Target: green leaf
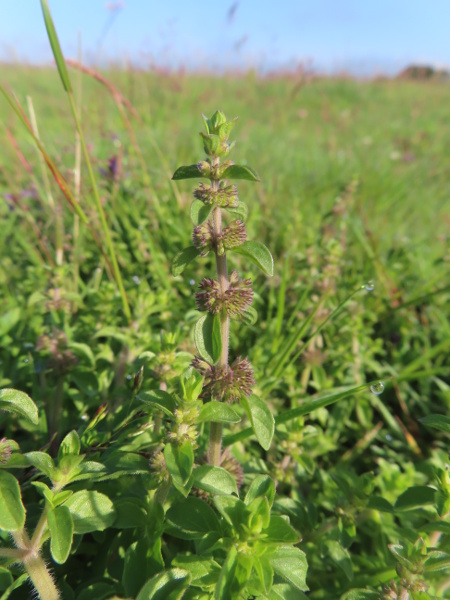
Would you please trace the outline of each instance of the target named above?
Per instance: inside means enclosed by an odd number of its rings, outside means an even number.
[[[73,494],[64,505],[69,509],[73,519],[74,527],[74,533],[79,534],[89,533],[95,531],[102,531],[110,526],[114,523],[116,516],[114,506],[110,499],[105,495],[95,491],[82,490]]]
[[[48,0],[41,0],[41,6],[49,40],[55,60],[63,86],[66,92],[71,93],[72,91],[71,85],[64,58],[61,49],[48,4]]]
[[[251,422],[253,430],[259,443],[263,449],[268,450],[270,447],[274,432],[274,418],[267,404],[257,396],[253,394],[250,394],[249,398],[241,397],[241,403],[246,411]]]
[[[202,316],[196,323],[194,331],[194,338],[197,349],[202,358],[211,364],[215,364],[219,360],[222,346],[220,327],[220,319],[219,315],[212,315],[208,313],[208,314]]]
[[[32,451],[34,452],[29,452],[24,455],[32,466],[33,466],[50,479],[52,479],[55,472],[54,464],[52,458],[47,454],[43,452],[37,451]]]
[[[166,515],[165,524],[165,528],[169,534],[177,538],[189,540],[196,539],[200,539],[211,532],[221,532],[221,528],[219,520],[216,514],[209,504],[202,500],[193,496],[189,496],[188,498],[171,506]]]
[[[418,420],[428,427],[437,429],[445,432],[450,434],[450,418],[446,416],[438,414],[432,414]]]
[[[201,252],[195,246],[191,246],[184,249],[175,256],[172,262],[172,275],[175,277],[181,274],[189,263],[193,261]]]
[[[196,468],[193,473],[194,482],[193,485],[201,489],[214,494],[219,495],[223,494],[227,495],[234,494],[238,495],[238,491],[236,482],[233,476],[229,473],[224,468],[207,465],[203,465]]]
[[[5,568],[0,566],[0,592],[1,592],[5,590],[13,583],[13,579],[11,574],[9,570]]]
[[[31,398],[24,392],[13,389],[4,388],[0,390],[0,410],[14,413],[26,418],[34,424],[36,425],[39,419],[37,407]]]
[[[248,209],[247,204],[243,202],[238,200],[233,207],[226,207],[225,210],[229,213],[230,213],[237,218],[239,218],[243,223],[244,221],[244,224],[248,217]]]
[[[423,564],[423,568],[426,573],[441,571],[450,569],[450,554],[442,551],[434,550],[429,552]]]
[[[136,600],[179,600],[183,595],[190,582],[190,575],[186,570],[178,568],[172,568],[156,575],[145,584],[137,596]]]
[[[68,507],[65,505],[52,508],[47,512],[48,525],[51,537],[50,548],[52,556],[56,563],[61,564],[65,563],[69,555],[73,539],[74,524]]]
[[[306,575],[308,566],[305,553],[299,549],[294,547],[280,547],[270,557],[270,563],[275,572],[276,573],[291,583],[301,591],[306,591],[309,589],[306,583]]]
[[[367,508],[377,510],[381,512],[393,513],[394,509],[392,505],[387,500],[382,497],[378,496],[370,496],[367,504]]]
[[[300,542],[300,537],[297,533],[282,516],[275,515],[271,515],[269,524],[267,528],[263,530],[261,538],[265,543],[288,544],[294,544]]]
[[[190,212],[190,216],[192,221],[195,226],[199,225],[206,221],[212,211],[213,205],[205,205],[201,200],[195,199],[191,205]]]
[[[177,554],[177,556],[172,560],[171,565],[185,569],[190,573],[192,579],[190,584],[204,588],[213,585],[217,582],[220,573],[221,567],[213,558],[204,556],[194,555],[189,555]]]
[[[147,516],[147,512],[139,499],[135,498],[125,498],[121,497],[114,501],[114,506],[116,513],[116,518],[113,525],[114,528],[121,529],[141,527],[145,527],[148,518]]]
[[[69,347],[78,357],[84,357],[88,362],[90,367],[95,367],[95,358],[91,348],[88,344],[75,342],[70,342]]]
[[[188,482],[192,472],[194,461],[194,454],[191,442],[187,439],[185,442],[179,445],[175,444],[167,444],[164,449],[164,457],[167,468],[173,480],[180,485],[183,486]]]
[[[203,405],[199,413],[198,422],[210,422],[237,423],[241,421],[240,415],[228,404],[212,400]]]
[[[267,475],[257,475],[253,480],[248,490],[244,500],[245,504],[249,505],[253,500],[259,497],[263,497],[267,498],[270,507],[272,507],[275,495],[275,484],[273,480]]]
[[[241,597],[241,593],[245,586],[249,578],[252,567],[252,558],[239,553],[234,544],[229,551],[226,559],[221,571],[215,590],[215,600],[236,600]]]
[[[19,307],[15,307],[0,316],[0,338],[4,336],[9,331],[18,323],[21,315],[21,311]]]
[[[220,495],[215,497],[214,498],[214,503],[217,509],[227,522],[236,529],[247,523],[247,508],[245,504],[235,496],[225,495]]]
[[[295,587],[287,583],[282,583],[280,584],[275,584],[271,589],[268,598],[270,600],[308,600],[308,596],[307,596],[301,592]]]
[[[366,589],[353,589],[348,592],[342,596],[340,600],[379,600],[380,596],[378,592],[376,592]]]
[[[24,525],[26,513],[22,502],[20,488],[17,479],[12,475],[5,471],[0,471],[0,529],[7,531],[17,531],[22,529]]]
[[[58,453],[58,458],[60,461],[62,457],[68,455],[79,455],[81,447],[80,439],[78,433],[74,430],[70,431],[62,441],[59,448]]]
[[[395,510],[400,511],[405,511],[420,508],[426,505],[433,505],[435,501],[436,490],[427,486],[414,486],[409,488],[397,498],[395,505]]]
[[[260,182],[261,180],[258,175],[253,169],[248,166],[238,165],[230,165],[223,173],[221,178],[231,179],[235,179],[246,180],[256,182]]]
[[[349,552],[336,541],[331,540],[325,543],[330,557],[335,564],[343,571],[348,580],[352,581],[353,577],[353,566],[351,558]]]
[[[243,325],[248,326],[254,325],[257,321],[258,315],[257,311],[251,306],[244,310],[242,314],[231,317],[232,320],[241,322]]]
[[[245,242],[240,246],[234,247],[229,250],[232,252],[245,256],[265,272],[268,276],[273,276],[274,263],[272,255],[266,246],[260,242],[251,241]]]
[[[161,411],[171,417],[175,416],[174,415],[174,411],[176,407],[176,403],[172,395],[167,392],[163,390],[153,390],[149,391],[140,392],[136,397],[139,401],[145,402],[144,403],[149,405],[158,411]]]
[[[197,164],[186,166],[182,166],[176,169],[176,170],[172,177],[172,180],[180,180],[197,178],[201,177],[205,177],[199,169]]]
[[[132,544],[127,548],[124,559],[124,565],[121,580],[126,596],[134,599],[146,582],[148,578],[152,573],[148,573],[147,564],[148,543],[144,538]]]

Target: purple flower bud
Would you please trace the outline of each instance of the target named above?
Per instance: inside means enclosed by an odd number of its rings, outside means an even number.
[[[222,236],[223,245],[225,249],[230,249],[242,245],[246,240],[247,235],[244,223],[239,219],[231,222],[228,226],[223,229]]]
[[[212,225],[209,221],[194,228],[193,233],[192,239],[195,246],[198,250],[201,250],[201,256],[206,256],[210,250],[214,247],[214,234]]]
[[[215,191],[209,184],[199,183],[198,187],[194,189],[193,196],[207,205],[215,205],[223,208],[236,206],[238,199],[237,189],[235,185],[221,186]]]
[[[225,368],[214,365],[210,365],[198,358],[195,358],[192,364],[205,378],[204,385],[201,397],[205,399],[214,399],[219,401],[234,402],[238,401],[243,396],[249,396],[255,381],[253,370],[247,358],[243,359],[238,356],[231,365]]]

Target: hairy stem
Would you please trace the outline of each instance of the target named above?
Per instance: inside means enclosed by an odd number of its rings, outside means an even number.
[[[222,427],[221,423],[210,422],[210,435],[208,453],[208,461],[210,465],[219,466],[221,461]],[[229,338],[229,316],[223,311],[220,315],[221,343],[222,343],[221,353],[218,364],[223,370],[228,370]],[[219,286],[221,296],[225,293],[229,286],[226,254],[219,255],[215,249],[216,267]],[[213,211],[213,216],[212,216],[214,232],[216,239],[222,234],[222,216],[220,207],[216,206]],[[214,191],[218,189],[218,180],[211,180],[211,186]],[[212,162],[213,166],[217,166],[219,159],[214,159],[216,165]]]
[[[23,529],[17,532],[12,532],[13,539],[19,550],[23,551],[22,563],[29,576],[33,585],[38,593],[40,600],[59,600],[60,596],[53,579],[46,566],[44,561],[40,555],[38,550],[33,549],[32,544],[25,530]]]

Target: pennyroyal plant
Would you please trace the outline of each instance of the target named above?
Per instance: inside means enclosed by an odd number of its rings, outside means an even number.
[[[194,226],[192,238],[194,245],[185,249],[176,256],[173,263],[173,275],[180,275],[187,264],[197,257],[204,257],[213,251],[215,259],[217,279],[204,278],[195,295],[198,310],[207,313],[198,320],[195,329],[195,340],[199,356],[195,358],[193,365],[205,378],[202,398],[207,401],[232,403],[240,401],[250,418],[256,412],[262,414],[267,429],[273,434],[273,420],[269,411],[262,401],[251,392],[255,382],[253,370],[247,358],[237,357],[230,361],[229,354],[230,320],[246,323],[255,323],[257,316],[251,305],[253,297],[252,283],[250,279],[241,279],[235,269],[228,275],[227,257],[229,253],[238,253],[255,263],[268,275],[273,275],[273,259],[268,249],[262,243],[247,241],[245,222],[248,212],[246,204],[239,199],[237,189],[229,180],[241,179],[254,182],[260,181],[258,175],[249,166],[237,165],[232,161],[220,159],[227,156],[234,145],[228,138],[237,120],[227,121],[225,114],[218,109],[210,119],[204,117],[206,132],[200,133],[207,158],[196,164],[178,168],[173,176],[174,180],[203,177],[209,179],[209,183],[200,183],[194,190],[194,200],[191,207],[191,216]],[[208,462],[213,465],[221,465],[222,422],[212,420],[210,426],[210,439],[208,451]],[[270,445],[271,435],[262,442],[266,449]],[[225,225],[225,215],[232,219]]]

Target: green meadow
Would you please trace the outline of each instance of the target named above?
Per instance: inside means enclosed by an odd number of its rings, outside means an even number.
[[[79,147],[70,108],[56,69],[5,65],[0,68],[2,86],[16,97],[28,119],[32,105],[42,144],[77,199],[88,222],[77,216],[25,127],[4,97],[0,97],[1,146],[0,155],[0,387],[24,391],[38,407],[39,423],[31,423],[21,414],[0,413],[0,438],[16,441],[11,469],[0,453],[0,468],[18,478],[29,527],[35,526],[44,502],[36,481],[50,484],[44,468],[24,455],[37,450],[56,457],[60,441],[74,429],[81,440],[81,452],[121,477],[74,481],[72,491],[94,490],[110,498],[118,515],[91,529],[75,528],[72,548],[65,560],[53,563],[48,542],[42,548],[64,598],[160,598],[142,593],[146,583],[169,569],[188,568],[179,557],[212,553],[167,529],[154,559],[155,538],[136,556],[142,521],[129,522],[119,509],[121,499],[132,498],[144,513],[155,486],[146,466],[161,441],[151,434],[152,415],[144,413],[133,393],[134,375],[144,366],[144,391],[157,390],[163,377],[155,364],[167,367],[167,388],[171,393],[196,352],[192,330],[199,316],[193,297],[199,283],[215,271],[212,256],[190,263],[181,275],[172,277],[171,260],[191,242],[190,208],[194,181],[171,181],[175,168],[202,160],[202,116],[221,108],[229,118],[239,117],[231,136],[237,143],[230,158],[257,171],[261,183],[240,182],[239,197],[248,204],[247,238],[264,243],[274,256],[274,276],[270,278],[238,254],[230,254],[229,265],[252,280],[257,323],[231,325],[231,356],[248,356],[256,375],[255,392],[266,402],[275,419],[275,433],[269,449],[259,447],[247,413],[240,409],[241,422],[224,425],[224,444],[242,468],[244,493],[258,474],[270,475],[277,489],[272,510],[289,521],[301,539],[295,546],[306,554],[306,585],[292,588],[275,574],[273,588],[259,593],[257,586],[224,593],[190,579],[173,598],[309,598],[313,599],[450,598],[449,362],[450,338],[449,309],[449,83],[389,80],[362,80],[281,75],[262,78],[253,73],[214,75],[110,70],[101,73],[104,83],[69,67],[75,100],[132,318],[126,316],[84,158],[78,159]],[[0,599],[29,598],[30,588],[17,564],[1,555],[1,546],[14,547],[0,522]],[[166,498],[171,511],[182,495],[174,488]],[[208,443],[201,430],[195,464]],[[118,450],[129,454],[129,464],[116,457]],[[225,569],[220,552],[214,564]]]

